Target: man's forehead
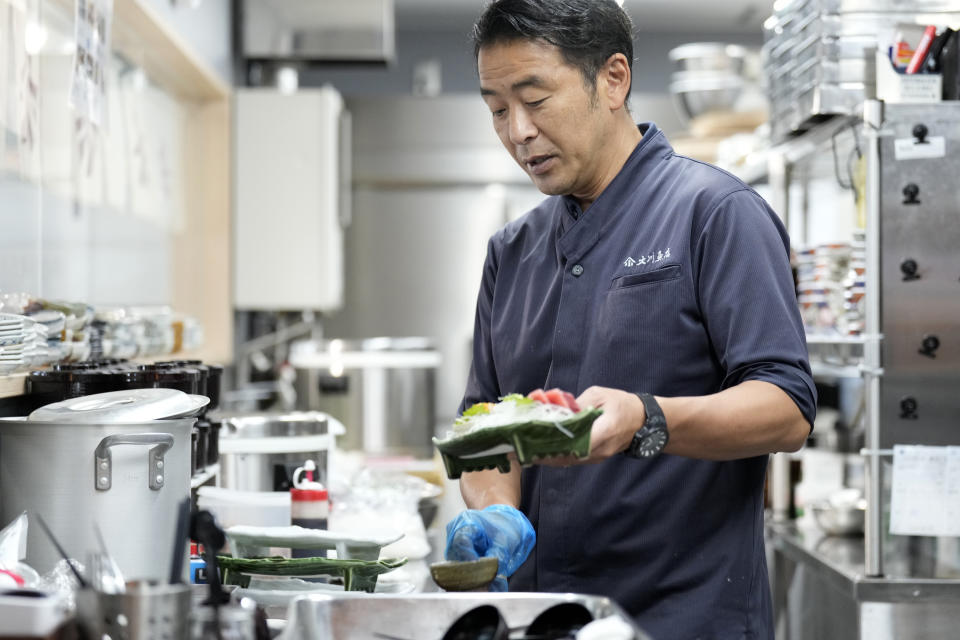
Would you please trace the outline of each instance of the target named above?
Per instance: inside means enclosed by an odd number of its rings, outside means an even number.
[[[541,76],[534,74],[529,74],[522,77],[514,82],[510,83],[509,89],[512,93],[527,88],[539,88],[548,86],[549,83]],[[481,86],[481,95],[495,95],[497,91],[488,87]]]
[[[563,59],[560,48],[542,39],[538,38],[512,37],[499,39],[489,42],[478,49],[478,65],[481,65],[485,58],[504,56],[512,57],[531,56]]]
[[[557,72],[569,65],[563,60],[558,48],[548,43],[532,40],[519,39],[492,43],[481,48],[478,55],[478,69],[481,86],[481,94],[488,95],[494,92],[494,87],[485,85],[498,84],[497,90],[515,91],[530,87],[543,87],[557,80]],[[509,83],[506,87],[502,86],[505,81]]]

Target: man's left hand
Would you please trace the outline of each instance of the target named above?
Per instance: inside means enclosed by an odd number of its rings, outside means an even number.
[[[603,409],[603,414],[593,423],[591,431],[591,444],[589,456],[582,459],[571,456],[549,458],[537,461],[541,464],[552,466],[568,466],[576,464],[587,464],[599,462],[624,451],[630,444],[635,433],[644,424],[645,414],[643,403],[637,395],[616,389],[594,386],[584,391],[576,400],[581,409],[590,406]]]

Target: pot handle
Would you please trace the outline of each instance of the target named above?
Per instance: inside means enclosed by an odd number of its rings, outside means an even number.
[[[174,436],[168,433],[114,434],[103,438],[95,450],[95,490],[100,491],[108,491],[112,486],[112,458],[110,448],[117,445],[155,445],[148,451],[148,485],[151,490],[160,490],[164,483],[165,473],[164,454],[173,446]]]

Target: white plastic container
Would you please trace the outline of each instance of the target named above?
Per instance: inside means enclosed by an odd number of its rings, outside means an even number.
[[[198,508],[207,510],[214,514],[220,526],[225,529],[237,525],[262,526],[289,526],[291,518],[291,501],[289,492],[242,491],[217,487],[199,487],[197,502]]]
[[[8,590],[0,593],[0,637],[48,637],[67,619],[69,612],[68,604],[62,594],[23,589],[19,590]]]

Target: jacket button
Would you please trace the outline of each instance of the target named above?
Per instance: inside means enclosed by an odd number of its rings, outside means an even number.
[[[573,266],[571,271],[573,275],[578,277],[582,274],[584,270],[581,264],[576,264]]]

